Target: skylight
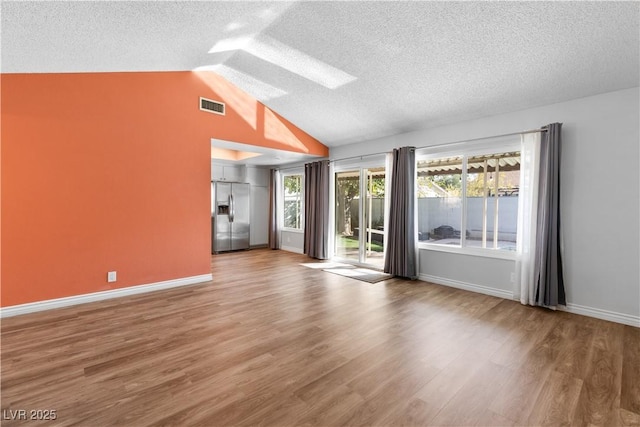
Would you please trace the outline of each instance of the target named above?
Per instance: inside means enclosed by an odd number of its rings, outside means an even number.
[[[216,65],[209,65],[196,68],[195,71],[213,71],[250,94],[255,98],[261,101],[266,101],[286,95],[287,92],[279,88],[273,86],[261,80],[223,64],[218,64]]]
[[[357,78],[328,64],[267,36],[246,35],[239,37],[220,40],[210,49],[208,53],[218,53],[238,50],[242,50],[254,56],[278,66],[298,75],[330,89],[334,89],[353,81]]]

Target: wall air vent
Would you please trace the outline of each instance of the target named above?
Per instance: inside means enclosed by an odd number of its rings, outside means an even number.
[[[200,97],[200,110],[205,111],[212,113],[221,115],[225,115],[225,105],[224,103]]]

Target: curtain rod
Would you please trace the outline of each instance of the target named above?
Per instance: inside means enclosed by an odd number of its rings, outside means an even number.
[[[456,141],[426,146],[416,147],[416,149],[434,148],[470,142],[474,142],[489,139],[499,138],[503,137],[527,134],[532,133],[543,133],[548,131],[544,128],[539,128],[541,129],[536,129],[504,134],[463,140]],[[355,159],[379,155],[386,154],[390,151],[386,151],[384,152],[380,152],[348,157],[337,159],[330,159],[330,162],[334,162]],[[279,168],[278,170],[298,169],[299,168],[304,167],[304,165],[300,166],[297,166],[285,168]]]
[[[276,170],[281,171],[283,171],[295,169],[304,169],[304,163],[303,165],[293,166],[288,167],[284,168],[276,168]]]
[[[520,135],[532,133],[542,133],[547,132],[547,129],[542,128],[536,129],[519,132],[510,133],[498,135],[476,138],[438,144],[418,147],[415,149],[421,149],[438,147],[459,144],[463,143],[480,141],[482,140],[498,138],[510,136]]]

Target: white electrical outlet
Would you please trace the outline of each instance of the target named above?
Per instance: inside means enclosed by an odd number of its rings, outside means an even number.
[[[515,272],[512,272],[510,276],[511,283],[515,283]]]
[[[110,282],[116,282],[117,278],[117,272],[115,271],[111,271],[107,273],[107,281]]]

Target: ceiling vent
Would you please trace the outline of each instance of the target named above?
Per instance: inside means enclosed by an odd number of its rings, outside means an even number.
[[[221,115],[225,115],[225,105],[224,103],[200,97],[200,110],[205,111],[212,113]]]

